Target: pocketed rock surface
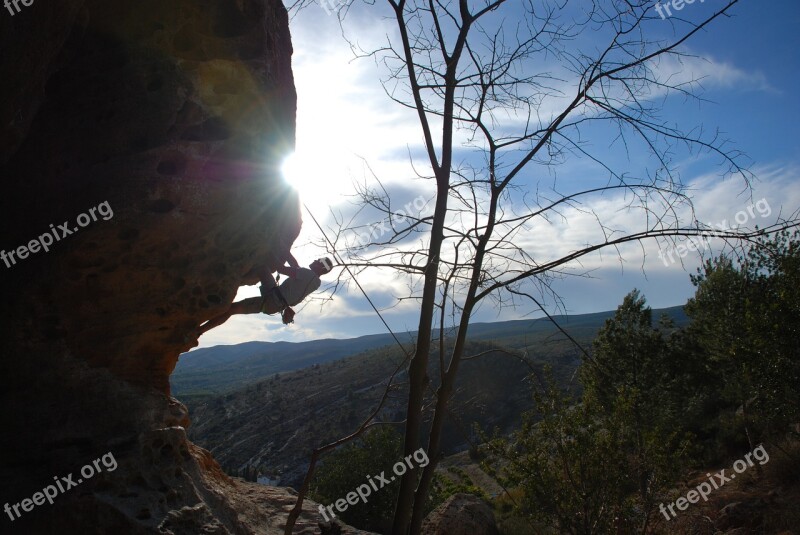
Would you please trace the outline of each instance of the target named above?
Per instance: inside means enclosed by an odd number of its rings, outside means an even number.
[[[0,157],[2,233],[1,247],[8,252],[57,232],[49,250],[18,255],[10,265],[0,262],[3,297],[1,329],[2,457],[0,503],[19,504],[63,476],[79,474],[82,467],[110,452],[119,465],[113,471],[103,470],[12,521],[4,512],[2,533],[175,533],[279,533],[293,497],[289,489],[268,488],[227,477],[208,452],[188,442],[185,430],[191,423],[184,407],[169,395],[169,377],[180,355],[191,343],[186,337],[196,326],[226,309],[253,266],[278,264],[281,245],[292,244],[300,229],[299,200],[277,171],[294,144],[296,97],[291,69],[292,50],[286,11],[279,0],[64,0],[34,3],[14,15],[0,13],[0,92]],[[310,502],[296,532],[313,533],[318,515]]]

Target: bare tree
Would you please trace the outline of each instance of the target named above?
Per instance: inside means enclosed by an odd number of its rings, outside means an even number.
[[[728,15],[739,0],[731,0],[703,19],[693,22],[676,17],[662,21],[649,0],[517,0],[386,0],[398,30],[382,48],[364,51],[353,46],[359,55],[375,59],[388,75],[382,83],[392,101],[415,112],[422,134],[421,159],[412,149],[411,158],[417,176],[435,184],[428,213],[413,215],[392,207],[392,197],[378,180],[359,191],[361,205],[382,213],[389,231],[377,233],[369,243],[346,241],[364,231],[351,220],[339,220],[335,248],[349,242],[350,269],[389,268],[422,285],[401,299],[419,300],[418,340],[409,365],[409,392],[404,453],[410,456],[426,438],[430,465],[403,475],[392,535],[418,534],[439,454],[444,420],[465,349],[470,320],[477,307],[489,297],[498,306],[515,306],[527,299],[543,309],[541,298],[558,298],[551,287],[554,277],[579,274],[582,257],[610,248],[619,254],[622,244],[652,240],[673,244],[681,236],[701,235],[721,238],[733,245],[753,241],[758,236],[799,225],[796,213],[765,229],[712,230],[698,223],[675,157],[681,151],[706,153],[719,158],[720,176],[738,176],[747,188],[753,178],[738,152],[726,149],[726,140],[693,124],[681,129],[662,116],[663,101],[670,95],[699,100],[700,80],[684,74],[680,65],[699,59],[686,53],[686,41]],[[564,219],[567,213],[589,214],[595,218],[597,238],[565,254],[542,255],[534,239],[542,226]],[[610,199],[638,218],[638,229],[619,228],[608,221],[608,213],[595,208],[596,201]],[[580,184],[561,182],[557,167],[573,159],[592,164],[591,174]],[[429,361],[436,324],[441,371],[439,384],[429,385]],[[432,385],[436,388],[429,435],[423,436],[425,394]],[[643,162],[639,173],[626,170],[609,155],[613,149]],[[588,142],[599,137],[608,144],[600,151]],[[452,344],[445,343],[446,333],[453,333]]]
[[[302,512],[303,503],[310,488],[317,464],[321,456],[357,438],[372,427],[379,424],[376,418],[385,404],[392,389],[396,386],[394,382],[396,376],[408,360],[406,357],[398,366],[387,380],[384,390],[378,403],[368,416],[364,419],[356,430],[350,434],[313,450],[307,471],[300,488],[295,504],[288,515],[283,535],[291,535],[297,520]],[[400,345],[401,350],[406,350]]]

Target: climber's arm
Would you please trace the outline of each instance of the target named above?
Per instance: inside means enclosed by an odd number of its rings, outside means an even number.
[[[297,269],[300,267],[299,264],[295,258],[291,253],[290,251],[287,251],[286,256],[286,261],[289,265],[291,267],[295,269]]]
[[[284,262],[289,264],[287,265],[282,265],[276,269],[280,273],[290,278],[296,277],[297,273],[297,269],[300,268],[299,264],[291,252],[287,250],[284,260]]]
[[[260,278],[261,284],[260,289],[262,297],[266,296],[267,293],[277,286],[277,284],[274,278],[270,272],[266,268],[260,272]]]
[[[291,266],[284,266],[278,267],[277,272],[286,276],[290,278],[295,278],[297,275],[297,270],[299,266],[295,265]],[[294,262],[294,264],[297,264],[296,260],[292,259]]]

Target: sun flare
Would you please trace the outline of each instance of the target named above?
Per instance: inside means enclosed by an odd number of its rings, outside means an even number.
[[[307,155],[300,152],[295,152],[287,157],[282,164],[282,174],[287,183],[296,189],[299,193],[302,201],[313,210],[329,206],[344,193],[343,189],[347,182],[342,177],[343,171],[327,159]]]

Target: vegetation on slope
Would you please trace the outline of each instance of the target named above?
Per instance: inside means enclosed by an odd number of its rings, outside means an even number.
[[[743,529],[735,533],[775,533],[797,526],[798,516],[792,504],[800,489],[800,460],[797,456],[800,388],[800,234],[763,240],[745,255],[733,260],[723,257],[708,261],[692,279],[698,291],[685,307],[692,321],[684,330],[675,330],[668,322],[656,326],[642,296],[633,291],[594,340],[594,362],[581,365],[580,378],[585,393],[580,401],[568,395],[553,380],[536,391],[536,409],[526,415],[525,425],[509,437],[497,437],[487,445],[491,461],[487,465],[504,485],[515,489],[509,534],[534,532],[585,535],[609,533],[699,533],[714,530]],[[736,481],[722,490],[714,488],[709,503],[679,507],[676,515],[663,506],[675,504],[706,479],[706,467],[728,468],[754,451],[762,451],[762,459]],[[760,497],[748,499],[747,489]]]

